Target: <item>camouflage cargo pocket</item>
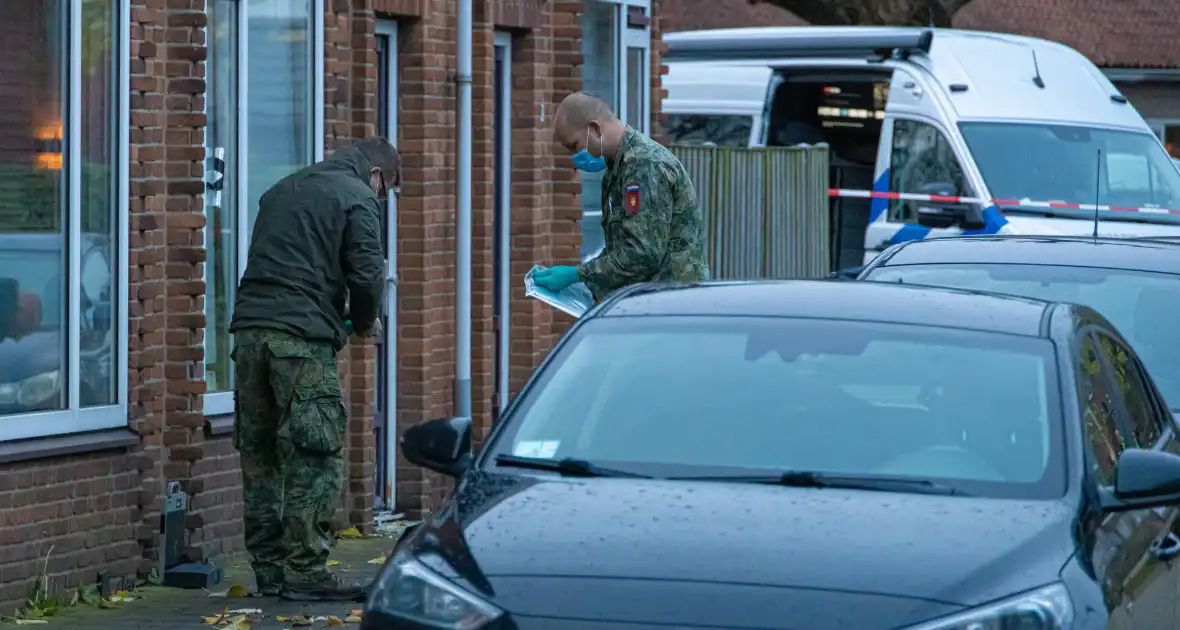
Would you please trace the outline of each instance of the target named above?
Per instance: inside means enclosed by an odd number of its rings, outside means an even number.
[[[312,388],[298,388],[293,390],[289,412],[285,421],[279,428],[278,436],[288,439],[298,449],[311,453],[325,455],[339,454],[344,444],[346,419],[346,411],[341,396]]]

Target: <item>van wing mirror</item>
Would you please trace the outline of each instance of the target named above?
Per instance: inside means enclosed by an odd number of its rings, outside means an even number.
[[[966,231],[983,229],[986,225],[982,209],[975,203],[962,203],[930,201],[928,202],[919,202],[916,208],[918,223],[924,227],[936,229],[942,229],[958,227]]]

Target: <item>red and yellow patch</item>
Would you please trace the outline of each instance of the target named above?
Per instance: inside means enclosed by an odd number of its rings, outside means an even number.
[[[628,215],[633,216],[637,215],[640,209],[640,186],[637,184],[629,184],[625,186],[624,205],[626,211]]]

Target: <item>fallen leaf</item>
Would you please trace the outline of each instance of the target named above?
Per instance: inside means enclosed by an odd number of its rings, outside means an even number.
[[[327,620],[329,626],[343,626],[344,622],[338,617],[334,616],[329,616]]]
[[[350,610],[349,615],[352,616],[360,616],[364,613],[362,609],[352,609],[354,610]]]
[[[249,593],[248,589],[244,586],[235,584],[227,591],[227,596],[231,598],[235,598],[246,597]]]
[[[356,527],[351,527],[346,529],[337,531],[335,535],[339,538],[348,539],[356,539],[363,538],[363,536]]]
[[[353,624],[360,623],[362,619],[361,616],[354,614],[345,617],[345,623]]]
[[[386,556],[379,556],[372,559],[367,562],[369,564],[384,564],[386,560]]]
[[[221,627],[221,630],[249,630],[251,626],[251,621],[249,616],[245,615],[240,615],[230,619],[227,624]]]
[[[225,622],[228,617],[229,611],[227,606],[225,610],[217,616],[213,617],[202,617],[203,622],[208,625],[215,625],[220,624]]]
[[[336,560],[330,560],[327,562],[327,566],[336,566],[340,565],[340,561]]]

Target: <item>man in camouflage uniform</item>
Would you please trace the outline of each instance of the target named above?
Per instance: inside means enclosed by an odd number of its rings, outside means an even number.
[[[689,282],[709,279],[703,221],[694,186],[680,161],[666,148],[618,120],[604,101],[583,93],[573,93],[563,101],[555,117],[555,134],[557,141],[572,153],[575,167],[586,172],[606,171],[602,183],[602,223],[606,244],[600,255],[577,266],[557,266],[534,274],[536,284],[552,291],[559,291],[579,281],[584,282],[597,302],[626,285],[642,282]]]
[[[245,511],[245,536],[260,592],[294,600],[355,600],[363,598],[363,588],[341,582],[327,569],[332,515],[342,493],[344,473],[343,452],[347,421],[337,369],[336,353],[346,344],[349,317],[358,336],[380,334],[379,307],[384,292],[385,266],[381,233],[388,189],[400,184],[400,159],[395,149],[383,138],[368,138],[336,152],[331,158],[303,169],[279,181],[261,197],[245,270],[236,297],[231,330],[235,335],[236,411],[233,440],[241,455]]]

